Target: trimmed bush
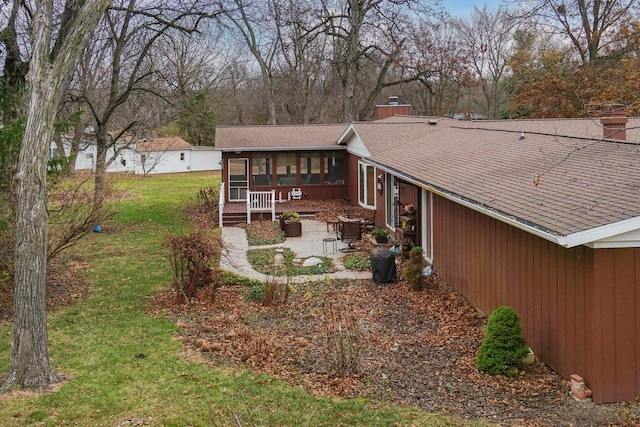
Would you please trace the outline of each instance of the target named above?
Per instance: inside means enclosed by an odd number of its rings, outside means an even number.
[[[522,364],[522,359],[528,352],[528,348],[522,332],[520,321],[516,312],[510,307],[503,306],[496,309],[489,317],[487,327],[486,334],[482,344],[479,348],[477,356],[477,364],[478,370],[494,375],[500,374],[508,376],[514,376],[518,374],[518,366]]]
[[[423,249],[419,246],[414,246],[409,253],[409,260],[403,271],[403,278],[409,285],[411,290],[416,291],[421,291],[424,287],[424,282],[423,271],[428,263],[423,256]]]

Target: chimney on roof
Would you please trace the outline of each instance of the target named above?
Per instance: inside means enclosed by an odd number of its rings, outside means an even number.
[[[397,96],[390,96],[389,99],[388,104],[376,105],[376,120],[380,120],[395,115],[412,115],[411,109],[411,105],[405,104],[400,104]]]
[[[628,121],[625,110],[625,106],[621,104],[611,104],[606,108],[602,117],[601,118],[601,122],[603,129],[603,138],[622,140],[620,141],[626,141],[626,124]]]

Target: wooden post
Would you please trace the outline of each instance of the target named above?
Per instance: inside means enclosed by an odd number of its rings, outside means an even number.
[[[253,193],[249,190],[247,190],[247,203],[246,201],[247,207],[247,224],[250,224],[251,222],[251,193]]]
[[[273,188],[271,191],[271,205],[272,221],[274,221],[276,220],[275,203],[275,191]]]

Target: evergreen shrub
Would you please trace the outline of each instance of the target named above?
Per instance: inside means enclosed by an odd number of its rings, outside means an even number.
[[[528,353],[528,348],[522,332],[520,320],[516,312],[510,307],[503,306],[496,309],[489,317],[487,327],[485,338],[477,353],[477,366],[479,370],[494,375],[500,374],[508,376],[514,376],[518,374],[518,367],[522,362],[523,357]]]

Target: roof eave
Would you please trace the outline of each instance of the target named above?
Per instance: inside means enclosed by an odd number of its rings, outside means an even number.
[[[598,244],[599,241],[640,229],[640,217],[634,217],[607,224],[578,232],[563,236],[563,241],[562,245],[569,248],[581,245],[586,245],[600,248],[610,246],[605,244]],[[640,246],[640,242],[626,242],[627,247],[636,247]]]
[[[275,147],[271,146],[265,147],[218,147],[219,150],[223,152],[262,152],[267,151],[271,152],[290,151],[325,151],[342,150],[346,148],[338,146],[331,144],[333,145],[328,146],[324,145],[320,146],[311,146],[307,147],[296,146],[292,147],[282,146]]]
[[[338,139],[337,142],[338,145],[346,145],[347,141],[351,136],[356,134],[356,132],[353,124],[349,124],[349,125],[343,132]]]
[[[400,176],[404,179],[416,185],[442,197],[484,214],[497,220],[508,224],[534,235],[557,244],[561,244],[560,240],[563,237],[533,226],[497,211],[485,207],[439,188],[419,180],[405,173],[377,162],[370,159],[363,159],[363,161],[373,164],[385,171]]]

